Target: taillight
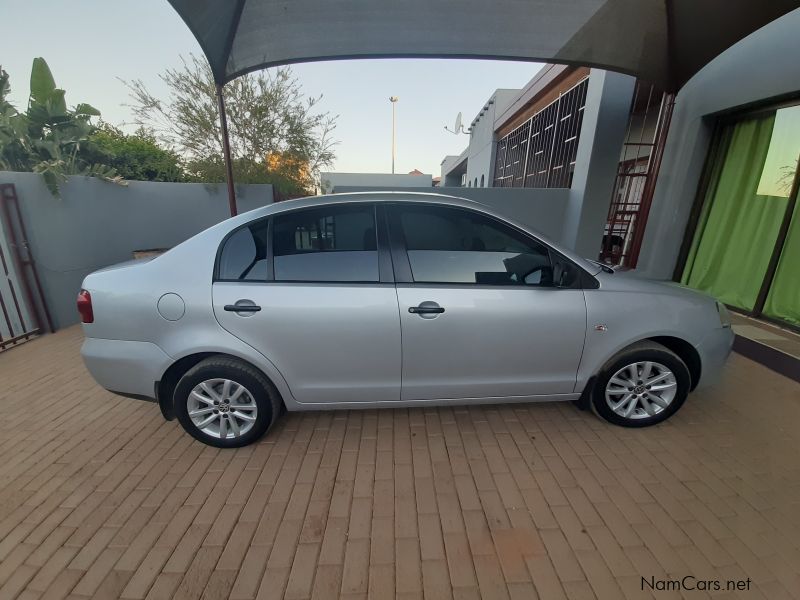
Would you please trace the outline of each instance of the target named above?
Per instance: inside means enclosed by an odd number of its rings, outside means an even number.
[[[92,302],[90,293],[87,290],[83,289],[79,293],[77,299],[77,308],[83,323],[93,323],[94,320]]]

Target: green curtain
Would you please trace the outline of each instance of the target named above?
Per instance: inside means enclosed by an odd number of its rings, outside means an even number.
[[[728,126],[723,134],[724,147],[717,165],[712,166],[712,180],[706,196],[697,229],[682,277],[682,283],[711,293],[727,304],[748,310],[753,308],[764,278],[788,201],[785,197],[757,195],[757,191],[771,138],[775,117],[771,115],[763,118],[750,118]]]
[[[784,320],[800,326],[800,206],[796,205],[792,218],[785,243],[780,256],[775,276],[768,295],[763,312],[768,316]]]

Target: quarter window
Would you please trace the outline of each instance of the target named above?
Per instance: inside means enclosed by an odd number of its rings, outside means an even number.
[[[219,264],[219,279],[226,280],[239,280],[262,281],[267,280],[267,236],[268,222],[265,218],[237,230],[227,239],[220,255]]]
[[[379,267],[374,206],[330,206],[326,208],[295,211],[274,217],[273,232],[273,248],[275,281],[368,282],[377,282],[379,278]]]
[[[468,210],[437,207],[396,207],[396,221],[403,235],[414,282],[426,283],[466,283],[489,285],[520,285],[553,286],[553,271],[548,250],[546,246],[493,219]]]

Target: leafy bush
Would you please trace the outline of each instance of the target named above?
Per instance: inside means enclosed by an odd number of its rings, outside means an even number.
[[[103,122],[90,135],[87,143],[82,150],[83,155],[88,161],[106,164],[115,169],[120,176],[128,180],[141,180],[167,182],[181,182],[186,180],[179,156],[174,152],[161,147],[152,133],[140,127],[134,134],[126,134],[112,125]]]
[[[66,180],[67,175],[85,175],[98,177],[116,183],[125,184],[115,170],[107,165],[86,160],[81,151],[93,129],[90,118],[101,115],[98,110],[86,103],[80,103],[71,109],[67,107],[64,90],[57,88],[50,69],[42,57],[33,60],[30,83],[30,95],[27,111],[21,114],[8,100],[10,89],[8,74],[0,68],[0,170],[41,172],[48,188],[55,196],[59,196],[59,184]]]

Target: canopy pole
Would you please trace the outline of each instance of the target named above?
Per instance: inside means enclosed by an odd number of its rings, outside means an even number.
[[[238,215],[233,177],[232,163],[229,136],[223,91],[223,84],[216,83],[216,90],[222,134],[223,150],[225,166],[230,215],[234,216]]]

